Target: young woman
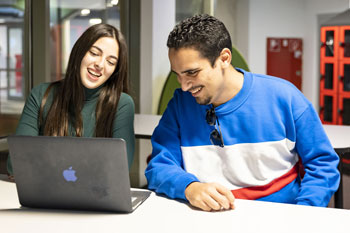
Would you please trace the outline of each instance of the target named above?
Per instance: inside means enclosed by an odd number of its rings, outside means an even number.
[[[33,88],[26,102],[16,131],[16,135],[29,135],[95,137],[107,137],[122,138],[126,141],[129,167],[132,163],[135,143],[133,123],[134,119],[134,104],[132,99],[128,94],[128,80],[127,71],[128,67],[126,42],[122,34],[113,26],[106,24],[97,24],[87,29],[76,42],[71,52],[65,77],[64,79],[51,83],[44,83]],[[8,159],[8,171],[12,175],[12,168],[10,159]]]

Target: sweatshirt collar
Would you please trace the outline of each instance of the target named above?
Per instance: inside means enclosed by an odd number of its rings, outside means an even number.
[[[215,108],[215,112],[218,116],[221,115],[227,114],[234,111],[240,107],[246,100],[247,99],[252,88],[253,82],[252,74],[251,73],[239,68],[235,68],[237,71],[243,73],[244,77],[244,80],[242,88],[234,97],[225,103]],[[208,108],[212,108],[212,105],[208,105]]]

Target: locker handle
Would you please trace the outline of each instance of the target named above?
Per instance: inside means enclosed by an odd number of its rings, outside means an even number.
[[[339,42],[339,46],[344,47],[345,47],[345,43],[343,42]]]
[[[342,81],[344,80],[344,76],[338,76],[338,78],[341,82]]]

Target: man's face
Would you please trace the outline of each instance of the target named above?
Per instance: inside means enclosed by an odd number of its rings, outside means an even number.
[[[181,48],[176,50],[172,47],[169,51],[169,58],[171,65],[171,70],[175,73],[183,91],[189,91],[196,100],[198,104],[205,105],[212,104],[216,105],[217,101],[219,100],[222,93],[224,87],[223,76],[223,72],[220,66],[220,59],[217,59],[213,68],[211,65],[209,60],[201,56],[200,52],[192,48]]]

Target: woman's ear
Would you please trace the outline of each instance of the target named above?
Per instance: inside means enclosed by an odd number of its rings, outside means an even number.
[[[231,64],[232,55],[230,50],[228,48],[224,48],[221,52],[220,54],[220,58],[222,65],[223,68],[226,68],[230,66]]]

